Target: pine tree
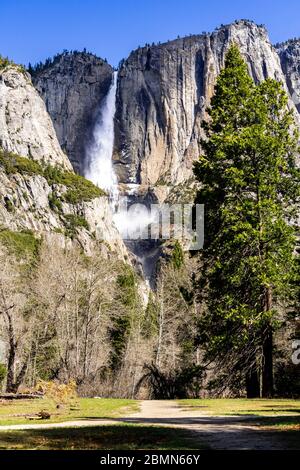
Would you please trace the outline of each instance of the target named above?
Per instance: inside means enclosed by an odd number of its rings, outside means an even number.
[[[176,240],[174,244],[172,255],[171,260],[172,258],[172,263],[175,269],[180,269],[181,267],[184,263],[184,253],[180,244],[178,240]]]
[[[298,135],[295,129],[292,112],[288,110],[288,99],[280,83],[269,79],[256,86],[250,76],[237,46],[233,44],[227,53],[225,65],[218,78],[209,113],[210,119],[204,126],[207,138],[202,143],[203,153],[195,166],[195,175],[203,184],[196,201],[205,204],[205,244],[201,256],[203,279],[199,289],[204,308],[204,312],[200,326],[199,340],[206,346],[207,356],[227,368],[223,384],[245,383],[248,397],[262,396],[267,397],[273,395],[273,332],[280,325],[278,308],[279,304],[288,307],[292,300],[295,271],[295,232],[296,202],[299,195],[295,157],[298,151]]]

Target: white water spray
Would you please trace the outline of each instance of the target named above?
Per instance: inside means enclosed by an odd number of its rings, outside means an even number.
[[[112,159],[114,139],[114,119],[116,108],[117,74],[118,73],[114,71],[112,84],[101,108],[93,130],[93,141],[88,147],[86,156],[87,160],[87,164],[85,172],[85,177],[101,188],[107,191],[114,200],[118,193],[118,184],[117,177],[114,171]]]
[[[114,119],[116,108],[117,76],[117,72],[114,72],[113,79],[111,86],[100,110],[94,126],[93,135],[93,139],[86,151],[86,159],[87,163],[85,171],[85,177],[101,188],[105,190],[109,193],[113,214],[113,220],[122,237],[128,240],[128,232],[134,239],[152,222],[152,218],[146,208],[139,205],[127,211],[127,200],[119,197],[118,182],[114,169],[112,158],[113,154],[114,136]],[[128,195],[134,195],[140,185],[129,185]]]

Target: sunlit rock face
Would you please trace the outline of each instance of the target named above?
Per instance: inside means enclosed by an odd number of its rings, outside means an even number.
[[[67,169],[72,168],[68,159],[61,149],[54,130],[52,121],[46,110],[45,104],[31,83],[31,79],[29,74],[24,71],[21,67],[13,65],[9,65],[0,71],[0,146],[1,148],[38,161],[43,161],[53,165],[57,164],[62,166]]]
[[[226,52],[233,42],[238,45],[248,65],[250,74],[257,82],[269,77],[282,81],[291,94],[300,89],[298,66],[299,45],[296,41],[276,48],[271,45],[266,29],[248,21],[239,21],[232,24],[220,27],[212,33],[205,33],[137,49],[120,65],[116,90],[116,111],[114,121],[114,145],[113,158],[114,170],[120,183],[159,187],[177,185],[190,180],[194,161],[201,151],[200,141],[203,136],[202,121],[207,117],[206,110],[213,92],[216,79],[223,65]],[[76,170],[83,174],[86,167],[87,149],[100,110],[112,84],[113,71],[111,66],[89,54],[83,53],[63,54],[34,78],[34,82],[45,102],[53,121],[59,141],[68,154]]]
[[[298,112],[300,112],[300,40],[292,40],[275,46],[277,52],[280,58],[281,64],[282,69],[285,76],[286,81],[289,92],[297,108]]]
[[[115,158],[120,180],[151,185],[160,184],[177,184],[189,178],[192,173],[192,163],[199,156],[200,150],[199,142],[202,135],[201,123],[206,114],[206,109],[214,90],[215,81],[224,62],[224,58],[230,44],[237,43],[248,65],[251,76],[257,81],[270,77],[285,81],[277,53],[270,43],[266,30],[250,22],[241,21],[231,25],[222,27],[211,34],[205,34],[183,38],[160,45],[140,48],[132,53],[120,68],[116,115]]]
[[[69,203],[64,200],[64,194],[68,189],[62,184],[50,183],[43,175],[36,173],[16,172],[6,172],[4,166],[0,164],[0,226],[14,231],[31,230],[36,234],[46,239],[58,238],[64,247],[76,243],[88,254],[92,254],[96,245],[101,247],[102,253],[112,253],[123,260],[128,256],[126,248],[113,222],[113,216],[107,196],[97,197],[89,201],[82,200],[77,203]],[[72,165],[60,146],[50,117],[48,113],[44,102],[32,84],[30,75],[17,65],[8,65],[0,70],[0,148],[38,162],[42,165],[50,165],[61,170],[72,171]],[[86,227],[77,227],[74,242],[66,233],[66,227],[65,216],[79,216],[85,219],[87,223]],[[54,194],[60,201],[60,210],[56,209],[51,203]]]
[[[87,202],[81,202],[75,205],[63,202],[59,213],[51,207],[49,198],[54,190],[41,175],[23,175],[19,174],[7,175],[0,168],[0,226],[16,231],[25,230],[31,230],[38,236],[47,240],[58,239],[62,246],[78,245],[87,254],[91,256],[96,246],[105,254],[112,254],[124,260],[128,254],[125,246],[118,232],[113,223],[113,216],[107,197],[99,197]],[[66,227],[63,217],[71,215],[83,217],[87,222],[89,228],[78,228],[74,241],[65,235]],[[64,193],[67,189],[62,186],[56,188],[56,192]],[[9,211],[8,200],[13,209]]]
[[[39,72],[33,79],[34,84],[44,101],[53,122],[59,142],[68,155],[70,160],[77,171],[83,174],[86,145],[90,138],[98,110],[109,89],[112,79],[113,70],[111,66],[101,59],[91,54],[74,52],[60,55],[47,67]]]

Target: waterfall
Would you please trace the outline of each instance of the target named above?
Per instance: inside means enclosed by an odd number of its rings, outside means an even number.
[[[129,242],[133,252],[136,252],[142,266],[144,266],[149,258],[140,253],[139,241],[135,239],[135,235],[144,231],[153,220],[146,207],[140,204],[135,206],[131,206],[131,210],[127,211],[127,197],[119,197],[118,180],[114,170],[114,166],[112,161],[114,141],[114,119],[116,108],[117,72],[114,72],[111,86],[105,99],[100,109],[94,125],[92,140],[86,150],[86,158],[85,177],[101,188],[105,190],[109,193],[111,206],[113,213],[113,221],[121,236],[126,240],[131,240],[128,237],[128,231],[135,242]],[[134,197],[139,185],[135,184],[128,184],[128,199]],[[145,273],[147,274],[149,270],[147,266]],[[151,252],[149,257],[155,256]],[[146,244],[148,248],[147,240]]]
[[[117,177],[114,171],[112,159],[114,139],[114,119],[116,108],[117,74],[116,70],[113,75],[113,79],[108,93],[102,105],[95,123],[93,134],[93,141],[88,147],[86,153],[86,159],[87,163],[85,173],[85,177],[101,188],[107,191],[114,200],[118,193],[118,182]]]

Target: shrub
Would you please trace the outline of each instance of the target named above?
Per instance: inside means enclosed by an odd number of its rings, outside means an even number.
[[[184,263],[184,254],[181,246],[177,239],[175,242],[175,243],[172,254],[172,262],[175,269],[180,269],[181,267]]]
[[[64,234],[64,233],[63,229],[59,228],[54,228],[54,233],[60,234]]]
[[[38,254],[40,244],[40,240],[36,239],[31,231],[26,230],[19,232],[15,232],[8,229],[4,229],[0,231],[0,241],[8,250],[11,254],[15,255],[18,259],[27,258],[35,259]]]
[[[124,315],[121,317],[113,320],[112,324],[112,328],[110,330],[110,339],[112,348],[110,356],[110,361],[111,367],[114,371],[120,367],[125,350],[128,337],[130,333],[131,325],[129,315]]]
[[[157,399],[172,399],[195,398],[199,397],[199,394],[202,387],[202,383],[205,375],[205,371],[203,367],[198,365],[193,365],[165,372],[161,371],[155,364],[144,365],[145,374],[144,374],[138,383],[136,389],[136,394],[144,383],[147,383],[152,398]]]
[[[55,184],[60,184],[66,186],[68,189],[64,196],[65,201],[71,204],[76,204],[83,201],[89,201],[95,198],[106,195],[104,191],[96,186],[91,182],[80,175],[70,172],[63,171],[57,167],[47,166],[44,171],[44,175],[50,185]]]
[[[53,400],[57,404],[67,404],[72,401],[77,399],[76,384],[74,380],[72,380],[66,384],[61,384],[57,382],[53,381],[46,381],[40,380],[37,385],[37,391],[42,393],[48,398]]]
[[[136,300],[138,296],[136,278],[134,271],[130,267],[125,265],[122,273],[118,275],[117,280],[117,284],[120,289],[120,300],[125,306],[133,308],[135,306]]]
[[[0,389],[1,387],[2,386],[7,374],[7,369],[5,365],[4,364],[0,364]]]
[[[277,397],[292,398],[296,399],[300,397],[300,383],[299,366],[282,360],[275,364],[274,378],[275,388],[275,393]]]
[[[41,175],[46,179],[49,185],[58,184],[67,187],[67,190],[63,197],[65,201],[71,204],[75,204],[89,201],[98,197],[106,195],[105,191],[95,186],[92,182],[77,174],[69,171],[65,171],[57,166],[53,166],[49,165],[45,167],[38,162],[28,158],[22,157],[11,152],[0,149],[0,164],[8,175],[18,173],[32,175]]]
[[[62,210],[62,203],[60,199],[53,193],[51,193],[48,197],[49,205],[51,209],[56,211],[61,212]]]
[[[71,237],[72,238],[74,237],[77,231],[77,228],[84,228],[89,231],[89,225],[85,218],[83,216],[71,214],[68,214],[64,216],[64,217],[66,228],[66,235]]]
[[[4,57],[0,55],[0,70],[3,69],[9,65],[13,65],[13,62],[11,61],[6,57]]]
[[[8,212],[13,213],[15,211],[15,207],[12,201],[7,197],[5,197],[4,200],[5,207]]]
[[[47,165],[44,169],[44,170],[43,174],[47,181],[49,185],[58,184],[63,184],[61,174],[62,176],[62,171],[59,167],[55,166]]]
[[[5,173],[9,175],[17,173],[24,174],[34,175],[35,174],[43,175],[43,168],[39,163],[28,158],[22,157],[11,152],[0,149],[0,164],[4,169]]]
[[[139,296],[136,279],[136,275],[131,267],[127,265],[122,265],[122,272],[117,276],[118,296],[121,303],[125,308],[125,310],[121,317],[114,318],[110,329],[110,337],[112,348],[110,358],[112,370],[116,370],[120,366],[126,346],[127,340],[130,334],[132,321],[137,310]]]
[[[0,72],[9,66],[13,66],[19,73],[21,73],[26,76],[26,70],[23,65],[17,64],[7,58],[0,55]]]
[[[38,162],[22,157],[18,156],[16,157],[15,158],[15,166],[14,168],[16,173],[32,175],[43,175],[43,171],[41,166]]]

